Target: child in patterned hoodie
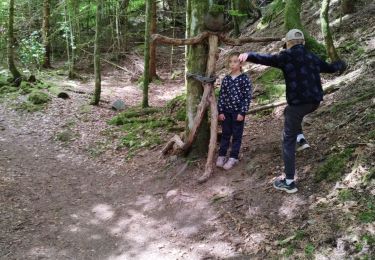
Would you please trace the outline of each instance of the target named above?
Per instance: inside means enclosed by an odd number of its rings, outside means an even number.
[[[249,108],[251,99],[252,89],[251,81],[246,74],[242,73],[241,62],[240,64],[239,57],[240,53],[235,52],[230,54],[228,61],[230,70],[230,74],[225,76],[222,82],[218,103],[219,121],[222,121],[222,133],[219,154],[216,164],[217,167],[222,167],[226,170],[228,170],[238,163],[238,157],[242,140],[244,125],[245,115]],[[232,144],[229,158],[227,161],[227,151],[229,147],[231,138],[232,138]]]

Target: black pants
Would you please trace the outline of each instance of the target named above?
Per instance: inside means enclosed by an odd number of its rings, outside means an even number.
[[[302,133],[302,121],[305,116],[310,113],[316,110],[319,106],[319,104],[303,104],[305,105],[289,106],[289,105],[285,108],[284,113],[285,120],[284,124],[283,139],[283,157],[285,169],[286,179],[294,179],[295,173],[295,161],[296,143],[296,139],[298,134]]]
[[[242,121],[237,121],[237,119],[238,113],[224,113],[225,119],[222,123],[222,133],[220,147],[219,152],[219,156],[225,156],[227,155],[227,151],[229,147],[231,136],[232,138],[232,144],[230,156],[232,158],[238,159],[238,157],[241,145],[243,132],[244,128],[244,120]]]

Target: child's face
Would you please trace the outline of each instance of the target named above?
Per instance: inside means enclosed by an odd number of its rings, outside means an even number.
[[[238,56],[233,56],[229,58],[229,67],[231,71],[240,71],[241,69],[241,64],[239,60]]]

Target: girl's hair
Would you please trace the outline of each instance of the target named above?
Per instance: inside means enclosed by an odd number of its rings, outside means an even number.
[[[241,53],[239,52],[231,52],[228,57],[227,62],[227,66],[229,66],[230,59],[233,57],[239,57]],[[242,65],[241,67],[241,72],[243,72]]]
[[[228,57],[228,62],[229,64],[229,60],[233,57],[239,57],[240,56],[240,52],[231,52]]]

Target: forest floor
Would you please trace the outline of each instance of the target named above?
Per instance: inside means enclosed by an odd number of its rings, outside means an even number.
[[[297,194],[288,195],[274,190],[271,185],[274,178],[282,173],[281,149],[282,107],[265,116],[249,116],[246,121],[240,165],[228,172],[217,169],[213,177],[204,185],[197,185],[196,180],[202,173],[205,161],[203,157],[194,161],[175,157],[160,157],[161,145],[139,151],[131,158],[126,157],[127,150],[118,147],[116,143],[121,132],[114,126],[110,126],[105,122],[118,113],[110,109],[110,103],[104,103],[98,107],[89,106],[90,95],[85,94],[93,87],[91,82],[56,80],[62,89],[73,89],[68,100],[53,98],[44,111],[32,113],[15,111],[7,101],[0,104],[0,171],[0,206],[1,215],[0,234],[0,258],[5,259],[234,259],[261,258],[285,253],[284,244],[280,242],[316,222],[321,214],[317,215],[311,211],[311,206],[323,199],[333,186],[322,187],[312,180],[313,165],[323,157],[322,151],[331,150],[329,139],[333,138],[327,131],[311,134],[326,124],[322,119],[310,126],[315,114],[310,118],[305,130],[313,148],[297,155],[298,182],[300,190]],[[139,103],[141,93],[137,86],[124,84],[118,88],[119,77],[114,81],[111,74],[103,77],[104,87],[103,99],[121,97],[131,106]],[[164,84],[152,85],[151,90],[151,105],[164,106],[168,100],[182,91],[182,80],[166,80]],[[62,131],[69,131],[72,138],[62,141],[59,137]],[[345,256],[346,250],[338,248],[332,254]],[[338,216],[330,213],[327,220],[330,224]],[[365,145],[361,151],[373,153],[374,149]],[[326,100],[328,106],[333,102],[329,95]],[[328,239],[335,239],[331,233],[325,233]],[[317,232],[322,232],[317,225],[313,225]],[[308,248],[309,243],[297,247]],[[162,137],[166,141],[170,134]],[[307,253],[300,253],[301,258]]]
[[[371,259],[375,254],[375,190],[374,179],[375,137],[374,122],[375,86],[373,82],[375,40],[373,29],[375,5],[368,5],[366,11],[344,20],[343,28],[348,32],[340,34],[340,49],[351,66],[344,75],[337,77],[324,77],[323,83],[336,85],[339,90],[326,96],[322,106],[307,118],[303,128],[312,148],[297,154],[298,193],[290,195],[272,189],[272,181],[283,172],[281,153],[281,136],[283,121],[283,106],[267,114],[249,115],[246,120],[240,163],[231,171],[216,169],[214,175],[204,184],[198,185],[196,181],[204,170],[205,158],[190,159],[173,156],[160,157],[160,149],[175,132],[153,130],[161,140],[146,147],[141,147],[129,157],[129,149],[123,146],[124,131],[119,126],[109,125],[108,121],[119,113],[111,109],[112,101],[123,99],[129,110],[141,102],[141,90],[123,71],[104,70],[102,103],[97,108],[89,105],[93,84],[92,76],[88,75],[86,80],[67,80],[65,72],[56,69],[40,76],[42,80],[56,85],[71,97],[65,100],[53,97],[44,110],[31,113],[14,109],[28,98],[23,95],[10,99],[1,99],[0,107],[0,259],[250,259],[289,258],[345,259],[354,258]],[[172,80],[168,72],[162,72],[160,80],[150,86],[150,106],[164,108],[172,98],[183,93],[183,73]],[[235,48],[235,50],[277,51],[280,46],[256,44]],[[269,36],[280,31],[280,21],[276,21],[265,33]],[[264,71],[263,67],[251,66],[252,79]]]

